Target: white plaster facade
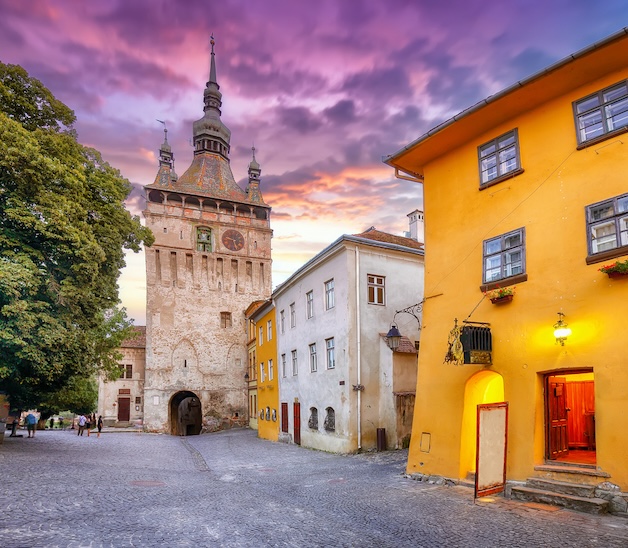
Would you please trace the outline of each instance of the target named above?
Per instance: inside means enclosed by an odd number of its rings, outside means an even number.
[[[280,440],[295,442],[295,403],[300,404],[300,418],[296,434],[300,433],[301,445],[327,451],[344,453],[376,448],[377,428],[386,428],[387,447],[398,447],[398,418],[395,409],[395,390],[413,394],[415,389],[417,356],[415,352],[396,358],[383,340],[397,311],[421,301],[423,297],[423,251],[415,240],[371,230],[354,237],[345,234],[303,266],[273,292],[278,326],[277,349],[279,370],[280,400],[284,414],[287,409],[287,433],[282,431]],[[380,304],[369,304],[369,276],[374,276],[384,283],[384,301]],[[409,337],[418,340],[419,326],[415,318],[398,316],[399,329]],[[327,307],[326,285],[332,279],[334,287],[334,307]],[[335,424],[332,432],[324,427],[328,408],[335,410]],[[335,362],[333,368],[328,365],[327,343],[333,339]],[[311,372],[310,357],[312,344],[316,345],[317,371]],[[318,411],[318,427],[309,426],[312,407]],[[297,358],[296,374],[293,374],[293,351]],[[294,327],[292,320],[292,306],[294,310]],[[282,416],[284,428],[286,424],[286,417]]]

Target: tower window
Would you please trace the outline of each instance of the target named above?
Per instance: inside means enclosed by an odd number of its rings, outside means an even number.
[[[203,227],[199,227],[197,230],[197,251],[212,252],[212,234],[211,229]]]
[[[220,315],[221,323],[221,327],[223,328],[227,328],[232,326],[232,317],[230,312],[221,312]]]

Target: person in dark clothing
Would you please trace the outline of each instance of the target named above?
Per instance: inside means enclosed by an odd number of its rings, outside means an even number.
[[[101,437],[100,436],[102,430],[103,424],[102,416],[100,416],[98,417],[97,426],[98,432],[97,437]]]

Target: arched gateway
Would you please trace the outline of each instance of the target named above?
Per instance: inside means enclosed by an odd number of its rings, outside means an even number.
[[[202,426],[202,413],[201,402],[197,395],[192,392],[187,391],[178,392],[171,398],[169,407],[170,429],[171,435],[187,436],[200,434]]]

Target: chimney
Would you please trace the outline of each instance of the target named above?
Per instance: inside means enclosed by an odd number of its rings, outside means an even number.
[[[407,215],[409,219],[409,237],[418,241],[419,243],[424,244],[424,213],[417,209]]]

